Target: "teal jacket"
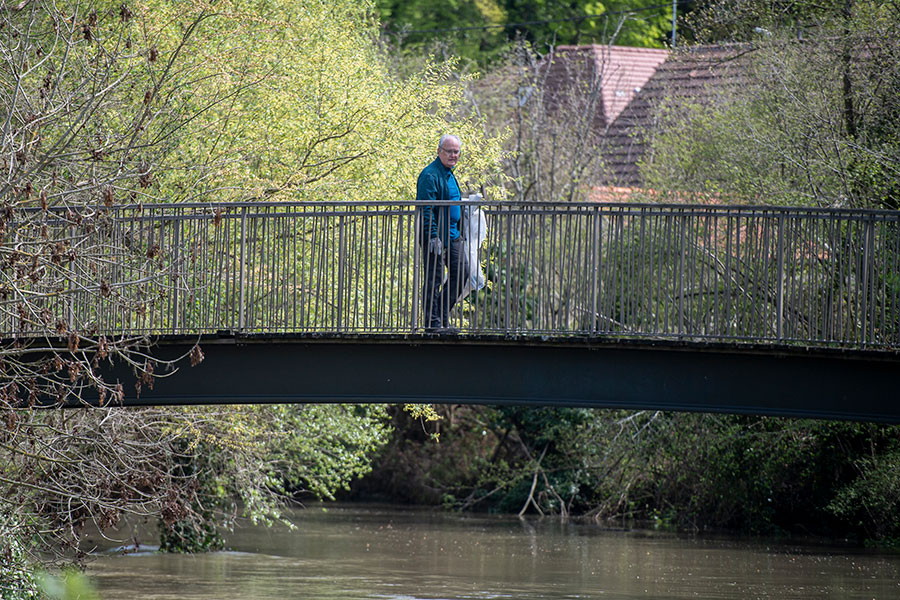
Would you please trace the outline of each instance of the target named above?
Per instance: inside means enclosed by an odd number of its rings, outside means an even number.
[[[423,169],[417,180],[417,200],[450,200],[450,191],[448,183],[448,175],[456,180],[451,170],[444,166],[439,157]],[[450,238],[449,225],[449,206],[420,206],[418,209],[421,215],[423,241],[436,237],[440,237],[445,246]],[[463,231],[461,218],[459,225],[459,232]],[[466,214],[463,209],[462,214]]]

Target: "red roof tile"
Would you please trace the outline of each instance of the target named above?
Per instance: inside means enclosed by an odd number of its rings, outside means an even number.
[[[669,54],[669,50],[603,45],[592,45],[588,46],[561,46],[557,48],[557,57],[565,57],[574,53],[587,53],[593,60],[596,67],[596,71],[602,79],[601,84],[602,107],[605,124],[612,123],[622,111],[653,75]]]
[[[735,46],[692,47],[671,53],[649,79],[628,105],[609,126],[605,132],[602,146],[604,162],[608,172],[608,183],[615,186],[640,187],[642,183],[638,163],[643,156],[646,148],[645,134],[653,128],[656,110],[664,100],[672,102],[687,101],[707,106],[715,103],[722,93],[726,93],[739,85],[744,68],[741,58],[747,48]]]

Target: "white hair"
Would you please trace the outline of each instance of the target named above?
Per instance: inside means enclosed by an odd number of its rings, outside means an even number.
[[[461,141],[459,137],[455,135],[449,134],[443,134],[440,138],[438,146],[438,150],[442,150],[444,142],[448,140],[448,139],[452,139],[456,141],[461,147]]]

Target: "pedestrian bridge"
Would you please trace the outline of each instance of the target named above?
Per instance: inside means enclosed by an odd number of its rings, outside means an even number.
[[[366,204],[321,202],[140,205],[79,211],[20,209],[12,230],[18,239],[50,239],[49,250],[29,263],[14,252],[4,275],[0,333],[8,346],[61,356],[106,356],[105,347],[130,348],[129,361],[106,367],[104,379],[129,382],[124,401],[128,405],[234,402],[481,402],[734,412],[900,422],[895,382],[900,360],[900,214],[891,211],[666,205],[487,202],[462,204],[485,215],[486,227],[470,250],[486,284],[459,303],[451,317],[460,335],[434,335],[422,331],[421,273],[415,202]],[[145,341],[153,341],[157,359],[187,356],[198,341],[206,360],[193,367],[182,361],[176,371],[133,394],[134,368],[165,363],[135,359]]]

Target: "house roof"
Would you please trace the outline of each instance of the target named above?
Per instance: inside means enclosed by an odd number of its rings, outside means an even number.
[[[678,103],[682,101],[712,106],[723,95],[728,93],[740,84],[744,66],[742,59],[748,48],[741,46],[701,46],[671,52],[626,106],[609,125],[604,134],[602,152],[610,185],[631,188],[642,186],[638,163],[644,156],[647,148],[646,133],[654,127],[657,109],[663,101]]]
[[[549,65],[547,76],[548,89],[564,90],[573,84],[586,83],[599,91],[599,113],[594,125],[604,128],[615,120],[666,59],[669,50],[593,44],[595,45],[570,46],[564,45],[556,48]]]
[[[543,107],[551,113],[563,107],[562,103],[575,101],[562,115],[569,115],[573,107],[580,111],[587,93],[596,93],[596,107],[591,126],[596,135],[604,165],[600,180],[619,197],[631,190],[644,188],[638,162],[644,157],[647,146],[645,133],[653,130],[659,105],[665,100],[680,100],[709,105],[738,85],[746,68],[742,55],[749,49],[745,46],[707,46],[670,50],[601,45],[560,46],[538,63],[539,74],[543,79]],[[495,71],[474,84],[482,108],[492,103],[510,107],[510,98],[519,98],[520,106],[531,90],[529,77],[532,65],[511,65]]]

